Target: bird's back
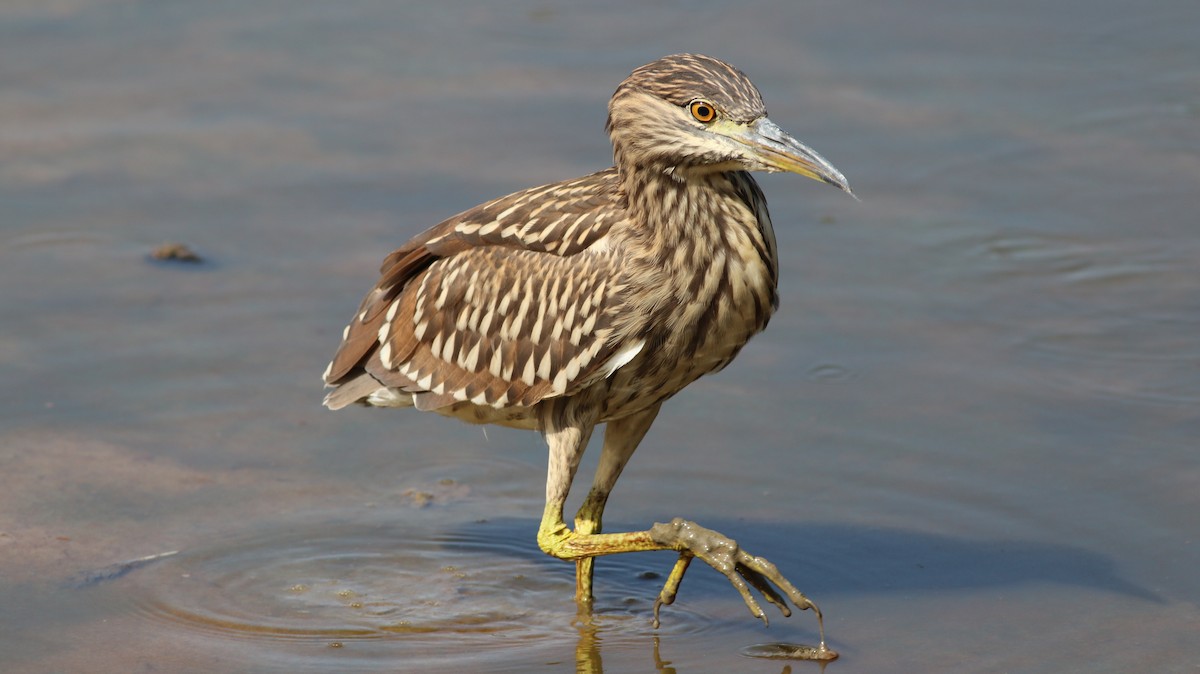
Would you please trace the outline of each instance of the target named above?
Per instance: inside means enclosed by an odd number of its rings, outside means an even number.
[[[515,193],[465,211],[416,236],[384,260],[379,281],[362,302],[325,374],[325,382],[334,388],[325,401],[333,409],[357,402],[382,406],[407,406],[440,410],[455,405],[481,408],[472,420],[503,423],[491,410],[513,408],[509,421],[522,425],[519,412],[548,396],[568,395],[587,383],[619,347],[609,343],[611,315],[618,305],[610,259],[601,243],[612,226],[623,218],[613,169]]]

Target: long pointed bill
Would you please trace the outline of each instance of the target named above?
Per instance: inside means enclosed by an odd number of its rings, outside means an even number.
[[[782,171],[794,173],[832,185],[854,197],[845,177],[830,163],[813,150],[796,140],[768,118],[763,117],[748,125],[730,125],[722,129],[726,135],[742,144],[751,150],[767,171]]]

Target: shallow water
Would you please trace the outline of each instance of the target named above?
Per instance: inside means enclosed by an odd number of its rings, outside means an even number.
[[[3,672],[786,671],[787,664],[740,655],[754,643],[815,643],[816,621],[807,613],[760,626],[716,573],[695,567],[657,632],[649,627],[652,603],[673,556],[657,553],[599,560],[597,614],[576,616],[571,567],[541,555],[534,539],[543,490],[544,449],[536,436],[393,411],[323,411],[318,377],[383,254],[413,233],[487,197],[604,167],[610,151],[602,131],[606,96],[632,67],[674,51],[699,50],[731,60],[759,84],[774,120],[836,163],[863,201],[794,177],[764,176],[784,264],[782,311],[727,371],[698,383],[669,403],[614,494],[605,525],[615,532],[682,515],[724,532],[773,561],[824,609],[830,645],[842,654],[830,671],[1194,671],[1200,667],[1200,247],[1200,81],[1194,40],[1200,9],[1193,1],[1009,3],[980,10],[949,2],[612,3],[577,9],[535,2],[419,6],[395,2],[38,0],[0,7],[0,643]],[[147,254],[164,241],[184,241],[206,260],[200,265],[150,261]]]

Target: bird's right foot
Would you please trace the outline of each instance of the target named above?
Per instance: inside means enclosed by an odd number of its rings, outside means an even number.
[[[801,610],[813,610],[818,620],[822,645],[824,641],[822,615],[819,608],[782,575],[774,564],[763,558],[747,553],[733,540],[717,532],[677,517],[668,523],[657,523],[648,531],[652,540],[665,547],[679,551],[680,555],[654,605],[654,626],[659,626],[658,613],[661,606],[673,603],[684,574],[693,558],[698,558],[724,575],[738,591],[749,610],[756,617],[768,623],[765,612],[750,590],[751,586],[760,592],[766,600],[777,607],[785,617],[792,613],[788,600]]]

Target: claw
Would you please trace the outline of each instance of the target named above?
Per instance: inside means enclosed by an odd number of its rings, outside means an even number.
[[[824,640],[822,615],[816,605],[783,576],[774,564],[763,558],[751,555],[742,550],[735,541],[718,533],[677,517],[669,523],[656,523],[648,533],[655,542],[680,552],[680,557],[655,603],[653,624],[657,628],[659,624],[658,614],[660,608],[673,602],[683,575],[692,557],[698,557],[724,575],[739,593],[752,615],[769,625],[769,620],[750,590],[751,586],[786,617],[791,615],[788,599],[800,610],[814,609],[820,627],[822,644]]]
[[[652,625],[655,629],[659,628],[659,608],[664,605],[671,605],[675,600],[681,582],[694,556],[692,552],[685,550],[680,552],[680,556],[676,562],[654,604]]]

